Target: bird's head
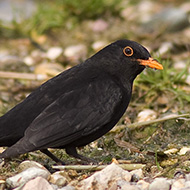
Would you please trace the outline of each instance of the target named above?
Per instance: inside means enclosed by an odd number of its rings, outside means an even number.
[[[138,43],[133,41],[127,40],[119,40],[111,44],[118,47],[118,49],[122,50],[123,55],[123,59],[127,59],[125,60],[129,62],[129,63],[133,63],[135,62],[139,64],[139,65],[143,65],[144,67],[148,67],[156,69],[163,69],[163,67],[157,60],[153,59],[147,49]]]
[[[134,78],[146,68],[144,67],[148,67],[156,69],[163,69],[163,67],[157,60],[153,59],[147,49],[138,43],[133,41],[127,40],[119,40],[107,46],[95,55],[96,59],[98,63],[103,65],[101,66],[104,68],[112,74],[122,75],[127,78],[129,79],[129,76],[133,82]]]

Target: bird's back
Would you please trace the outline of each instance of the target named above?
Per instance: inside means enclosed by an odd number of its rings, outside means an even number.
[[[83,74],[80,69],[80,65],[79,65],[71,69],[67,70],[59,75],[49,80],[38,88],[33,92],[22,102],[17,105],[0,118],[0,146],[10,146],[17,142],[21,138],[24,136],[24,132],[36,117],[49,105],[60,96],[71,88],[74,88],[75,86],[80,87],[79,83],[80,83],[79,77]]]

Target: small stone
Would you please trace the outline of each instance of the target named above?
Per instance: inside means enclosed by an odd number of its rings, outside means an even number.
[[[24,161],[18,166],[18,169],[20,172],[32,167],[37,167],[48,171],[46,168],[37,162],[28,160]]]
[[[170,159],[166,160],[163,160],[160,164],[162,167],[171,166],[177,163],[178,161],[178,159]]]
[[[169,155],[174,154],[178,152],[178,149],[177,148],[174,148],[164,151],[164,155],[165,154]]]
[[[31,167],[16,175],[7,179],[6,178],[6,182],[8,185],[9,186],[13,188],[17,187],[24,184],[30,180],[34,178],[39,177],[39,176],[44,178],[47,179],[50,175],[49,171],[36,167]]]
[[[168,182],[166,178],[157,178],[150,184],[149,189],[150,190],[161,190],[159,189],[166,190],[170,190],[170,188],[171,184]]]
[[[63,52],[63,49],[60,47],[52,47],[47,51],[47,55],[46,53],[47,58],[51,59],[49,60],[54,60],[58,58]]]
[[[187,173],[185,177],[186,181],[190,181],[190,173],[188,175]]]
[[[142,169],[135,169],[137,170],[133,170],[130,172],[132,175],[132,179],[134,175],[135,176],[137,177],[135,178],[142,179],[144,177]]]
[[[86,179],[82,180],[78,187],[79,190],[90,189],[94,189],[92,188],[99,189],[108,189],[110,186],[110,184],[117,184],[117,181],[122,180],[127,181],[125,182],[130,182],[131,178],[132,175],[128,172],[124,170],[118,166],[114,163],[112,163],[102,170],[94,173],[93,175]]]
[[[163,43],[162,43],[158,51],[160,55],[164,55],[166,53],[170,50],[171,50],[171,49],[173,46],[171,42],[165,42]]]
[[[186,68],[187,66],[185,61],[179,61],[173,64],[175,65],[173,67],[178,70],[181,70]]]
[[[142,111],[138,114],[137,119],[138,122],[150,121],[151,120],[156,119],[157,115],[158,114],[154,111],[149,109],[146,109]]]
[[[142,190],[148,190],[150,184],[149,183],[144,181],[145,180],[140,180],[137,182],[137,186]]]
[[[34,61],[32,57],[28,56],[23,59],[23,60],[25,64],[29,66],[34,65]]]
[[[185,179],[179,179],[173,182],[171,190],[178,190],[178,189],[186,187],[185,186]]]
[[[36,65],[36,63],[41,63],[42,62],[45,57],[46,59],[46,55],[47,56],[45,52],[38,49],[36,49],[32,51],[30,55],[34,61]]]
[[[97,52],[98,51],[105,47],[107,44],[107,42],[103,41],[97,41],[92,44],[92,49]]]
[[[0,179],[0,184],[5,184],[5,180]]]
[[[158,104],[164,105],[168,104],[170,100],[169,99],[166,95],[162,95],[160,96],[159,96],[157,100]]]
[[[41,177],[36,177],[38,178],[33,179],[26,183],[22,190],[53,190],[53,189],[49,183],[48,184],[47,180]]]
[[[65,172],[61,172],[60,171],[53,173],[50,177],[49,182],[58,186],[65,186],[68,182],[67,178],[64,176],[63,177],[64,173]]]
[[[87,49],[85,45],[83,44],[80,44],[76,45],[68,46],[64,51],[64,56],[70,61],[75,62],[79,62],[79,60],[81,60],[82,58],[82,60],[86,58],[87,53]]]
[[[185,181],[185,187],[186,187],[190,188],[190,181]]]
[[[101,32],[105,31],[108,27],[108,23],[102,19],[97,19],[99,20],[94,21],[90,26],[93,31],[96,32]]]
[[[178,154],[180,155],[184,155],[188,152],[190,152],[190,147],[185,147],[181,148]]]

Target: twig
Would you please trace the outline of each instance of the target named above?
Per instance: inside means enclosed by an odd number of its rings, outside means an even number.
[[[183,114],[181,115],[174,115],[166,117],[153,120],[141,122],[138,122],[126,125],[119,125],[114,127],[110,132],[114,132],[112,133],[118,132],[126,128],[129,128],[130,130],[134,130],[138,128],[140,128],[144,126],[153,124],[169,120],[173,119],[177,119],[178,117],[180,120],[180,116],[181,118],[183,117],[187,117],[189,116],[190,118],[190,114]]]
[[[107,165],[67,165],[63,166],[52,166],[52,168],[62,170],[68,169],[79,170],[87,170],[96,171],[104,169]],[[146,166],[143,164],[118,164],[118,166],[126,170],[129,170],[140,169]]]
[[[10,72],[0,71],[0,78],[5,78],[14,79],[18,79],[33,80],[43,80],[47,79],[47,76],[43,74],[38,74],[28,73],[24,73]]]

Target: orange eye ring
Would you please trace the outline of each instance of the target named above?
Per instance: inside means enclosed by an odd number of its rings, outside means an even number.
[[[127,57],[128,55],[128,57],[133,55],[133,50],[130,46],[126,46],[123,50],[123,52]]]

